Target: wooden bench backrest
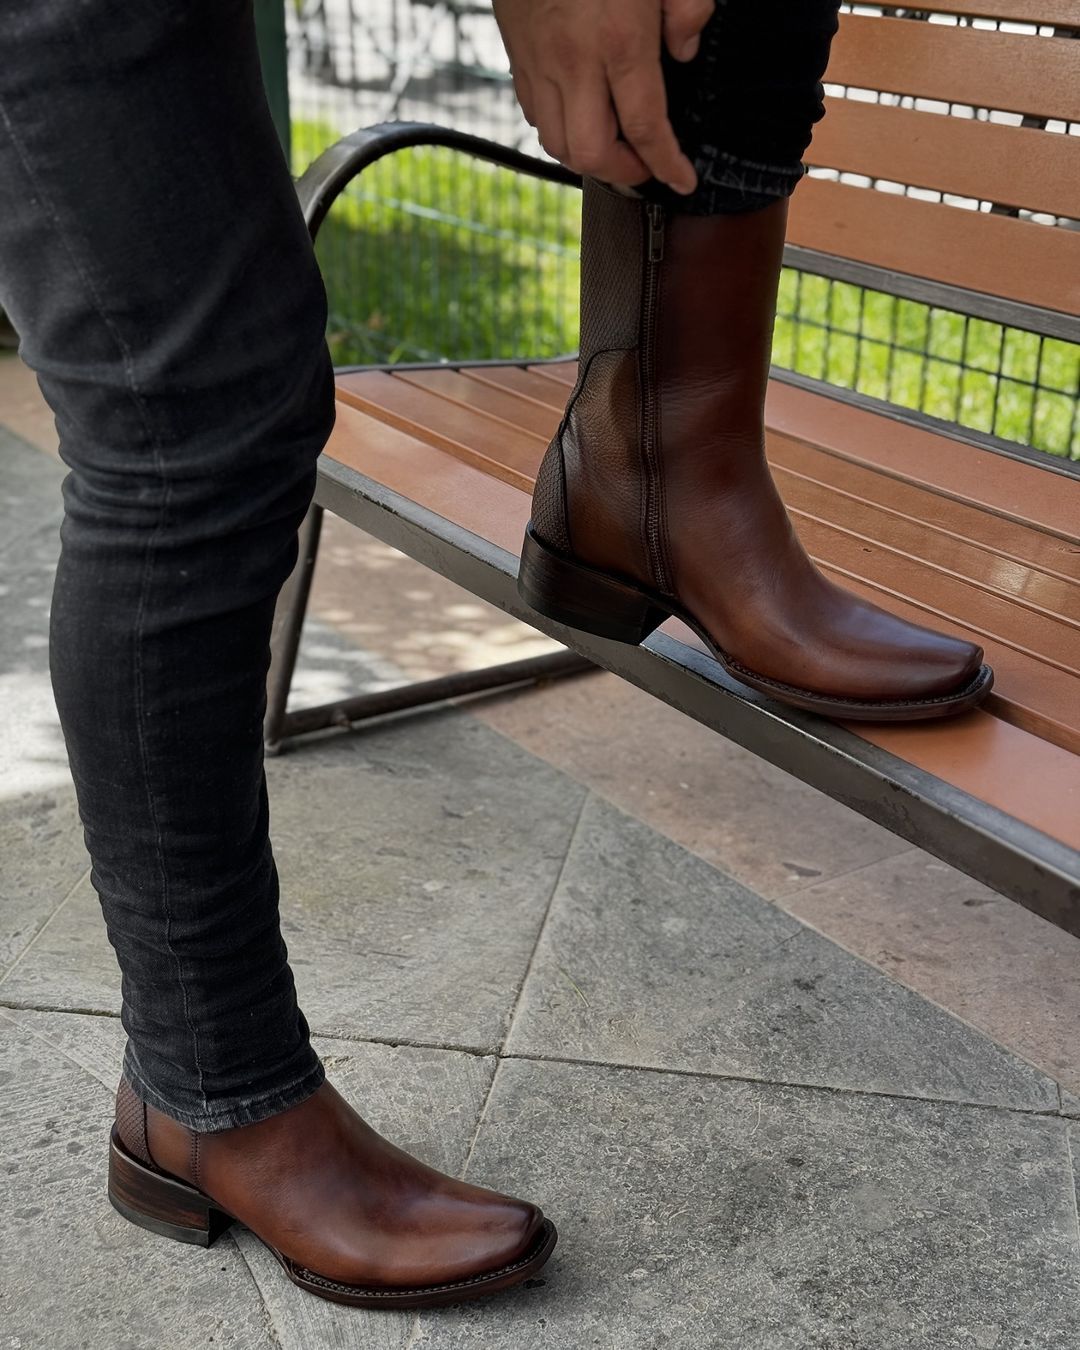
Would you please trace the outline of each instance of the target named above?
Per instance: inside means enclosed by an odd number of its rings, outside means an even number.
[[[1080,121],[1080,3],[1069,0],[937,0],[934,12],[1041,26],[1039,33],[959,26],[889,15],[843,13],[828,75],[829,96],[827,117],[817,130],[806,159],[812,167],[871,179],[867,186],[811,174],[793,198],[789,241],[798,248],[1000,299],[1018,309],[1010,318],[1019,326],[1080,338],[1080,230],[1066,222],[1080,220],[1080,135],[1074,134]],[[967,199],[966,204],[925,198],[936,193]],[[1051,312],[1050,316],[1020,310],[1022,306]]]

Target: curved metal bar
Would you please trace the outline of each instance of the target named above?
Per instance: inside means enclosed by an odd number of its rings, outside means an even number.
[[[307,225],[314,240],[331,206],[344,187],[366,168],[381,158],[406,148],[424,146],[447,148],[530,176],[573,186],[581,186],[581,177],[560,165],[501,145],[487,139],[433,124],[419,123],[381,123],[349,134],[324,151],[305,171],[297,181],[296,188]]]

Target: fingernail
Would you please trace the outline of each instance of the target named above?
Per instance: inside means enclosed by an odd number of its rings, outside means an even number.
[[[691,60],[697,55],[700,44],[700,38],[696,36],[687,41],[680,49],[677,58],[680,61],[687,62]]]
[[[667,186],[678,195],[689,196],[696,192],[697,184],[696,180],[683,180],[679,182],[668,182]]]

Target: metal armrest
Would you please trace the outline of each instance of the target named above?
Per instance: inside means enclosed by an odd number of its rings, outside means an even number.
[[[313,240],[335,200],[347,184],[377,160],[400,150],[416,146],[442,147],[534,177],[580,188],[581,178],[561,165],[501,145],[488,139],[431,124],[419,123],[381,123],[349,134],[323,152],[297,180],[296,187],[305,219]]]

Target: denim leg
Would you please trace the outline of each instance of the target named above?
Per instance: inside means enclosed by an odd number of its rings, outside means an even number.
[[[703,34],[700,54],[687,66],[667,59],[665,69],[671,119],[684,150],[698,169],[699,189],[686,199],[654,184],[648,194],[687,214],[731,214],[758,209],[792,193],[803,174],[802,156],[811,140],[813,126],[824,114],[822,80],[838,20],[839,0],[717,0],[716,11]]]
[[[269,638],[276,595],[295,561],[297,528],[313,495],[316,459],[334,420],[332,373],[324,341],[325,295],[262,90],[249,0],[95,0],[0,0],[5,58],[0,67],[0,296],[56,417],[67,476],[61,554],[52,610],[52,675],[97,889],[122,976],[127,1075],[143,1098],[194,1129],[209,1130],[253,1122],[304,1099],[322,1082],[279,929],[277,877],[269,843],[261,732]]]

